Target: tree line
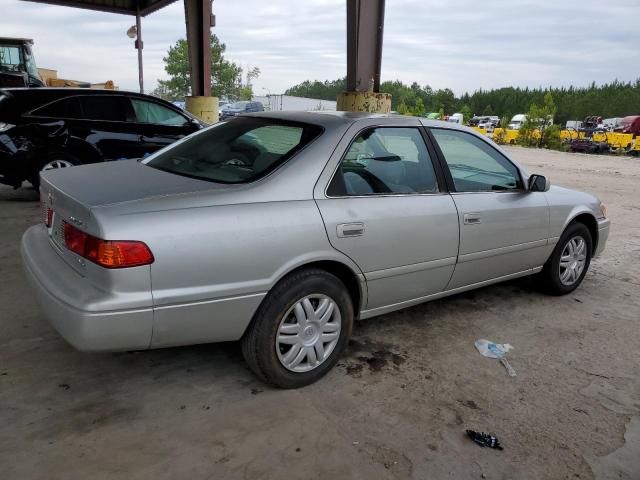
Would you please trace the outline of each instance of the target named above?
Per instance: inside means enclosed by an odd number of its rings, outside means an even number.
[[[581,120],[590,115],[596,115],[608,118],[640,114],[640,78],[633,82],[622,82],[617,80],[601,85],[592,84],[586,87],[534,88],[507,87],[488,90],[480,89],[474,92],[457,96],[449,88],[434,90],[429,85],[421,86],[415,82],[409,85],[398,80],[381,83],[380,91],[392,94],[392,109],[402,113],[421,115],[431,112],[440,112],[446,114],[462,112],[467,120],[471,115],[493,115],[510,118],[516,114],[528,112],[532,105],[543,105],[546,94],[551,94],[556,107],[554,123],[564,124],[568,120]],[[338,94],[346,90],[346,78],[328,81],[305,81],[286,90],[285,94],[326,100],[335,100]]]
[[[211,46],[211,83],[212,95],[226,100],[250,100],[253,96],[252,83],[261,73],[258,67],[249,68],[245,73],[240,66],[224,57],[226,46],[215,34],[211,34],[210,40]],[[190,64],[187,40],[181,38],[174,45],[170,46],[167,55],[163,58],[164,68],[168,76],[168,80],[158,80],[158,86],[151,94],[169,101],[184,100],[185,96],[191,94]]]

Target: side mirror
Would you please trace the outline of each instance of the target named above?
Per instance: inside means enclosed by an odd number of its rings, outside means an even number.
[[[550,183],[545,176],[533,174],[529,177],[528,184],[528,190],[531,192],[544,192],[548,191],[550,187]]]

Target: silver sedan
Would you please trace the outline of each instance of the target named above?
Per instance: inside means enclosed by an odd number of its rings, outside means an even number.
[[[410,117],[332,112],[251,114],[218,124],[186,138],[140,161],[120,161],[45,172],[41,180],[42,223],[27,230],[22,241],[22,255],[28,276],[47,318],[66,340],[83,351],[135,350],[210,342],[241,340],[244,357],[254,372],[268,383],[285,388],[299,387],[315,381],[330,370],[346,347],[355,319],[366,319],[448,295],[531,274],[547,292],[556,295],[570,293],[582,282],[592,258],[603,250],[610,230],[605,208],[595,196],[551,185],[543,176],[528,174],[493,143],[464,126]]]

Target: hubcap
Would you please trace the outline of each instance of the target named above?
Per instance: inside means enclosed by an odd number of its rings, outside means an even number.
[[[587,254],[587,245],[584,239],[580,235],[570,239],[566,244],[561,254],[559,266],[559,272],[560,280],[563,285],[570,286],[577,282],[583,272],[586,264]]]
[[[323,363],[332,353],[339,339],[341,330],[341,318],[340,311],[337,305],[330,297],[320,294],[312,294],[304,297],[294,304],[283,317],[278,328],[276,340],[276,352],[279,360],[286,369],[295,372],[305,372],[313,370]]]
[[[42,167],[42,171],[45,171],[60,168],[66,168],[71,167],[74,165],[70,162],[65,160],[54,160],[49,162]]]

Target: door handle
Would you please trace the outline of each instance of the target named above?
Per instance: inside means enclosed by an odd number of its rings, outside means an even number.
[[[363,235],[364,231],[364,224],[359,222],[355,223],[345,223],[337,225],[337,236],[341,238],[357,236]]]
[[[463,219],[464,224],[469,225],[473,225],[482,223],[481,222],[481,214],[477,213],[466,213],[468,214],[464,214]]]

